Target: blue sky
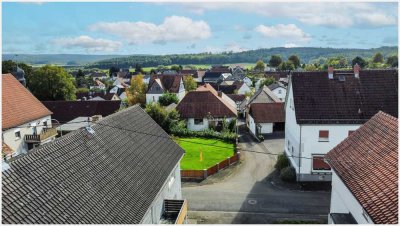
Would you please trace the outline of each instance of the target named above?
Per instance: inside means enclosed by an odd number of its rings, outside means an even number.
[[[275,3],[262,2],[244,3],[105,3],[82,3],[78,2],[62,3],[19,3],[5,2],[2,8],[2,43],[3,53],[68,53],[91,54],[157,54],[241,51],[260,48],[309,46],[315,47],[354,48],[371,48],[398,45],[397,3]]]

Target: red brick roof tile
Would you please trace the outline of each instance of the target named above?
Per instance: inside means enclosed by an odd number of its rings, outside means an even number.
[[[327,154],[327,160],[337,174],[345,184],[376,224],[398,224],[398,119],[380,111],[367,122],[338,145]]]
[[[6,129],[18,126],[35,120],[52,114],[53,113],[49,110],[34,96],[11,74],[3,74],[2,77],[2,129]]]

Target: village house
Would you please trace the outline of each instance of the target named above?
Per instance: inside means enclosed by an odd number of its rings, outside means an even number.
[[[94,80],[92,81],[106,79],[107,77],[106,73],[102,72],[93,72],[87,75],[87,76],[92,78]]]
[[[81,100],[120,100],[120,99],[117,94],[113,93],[97,92],[84,92],[82,93],[78,93],[77,92],[76,97],[78,101]]]
[[[198,131],[208,129],[211,127],[220,128],[224,119],[228,122],[232,120],[237,118],[236,103],[224,94],[222,92],[218,92],[214,89],[208,84],[201,86],[195,91],[188,92],[176,108],[179,113],[181,118],[185,119],[189,130]]]
[[[248,116],[249,125],[249,129],[252,135],[256,137],[263,135],[268,134],[279,131],[284,131],[285,118],[284,107],[284,103],[279,102],[275,103],[251,103]]]
[[[202,83],[204,75],[205,75],[206,71],[207,70],[197,70],[195,74],[193,76],[194,80],[198,83]]]
[[[296,72],[290,76],[285,105],[285,152],[296,171],[297,181],[330,181],[332,172],[330,166],[320,160],[330,150],[346,138],[349,134],[357,129],[380,110],[397,117],[398,113],[398,70],[361,70],[357,64],[352,71],[335,71],[330,67],[327,72]]]
[[[183,76],[181,75],[159,75],[151,78],[146,95],[146,104],[148,104],[154,102],[158,102],[159,98],[160,97],[165,93],[167,92],[176,94],[179,100],[183,99],[185,95],[185,90],[183,82]]]
[[[245,110],[246,124],[249,129],[250,127],[250,119],[249,115],[251,104],[256,103],[279,103],[281,102],[278,97],[276,97],[274,93],[265,86],[263,86],[263,88],[256,91],[254,95],[247,101]]]
[[[237,110],[238,112],[238,116],[243,117],[244,117],[245,104],[247,103],[247,100],[245,95],[241,94],[227,94],[228,97],[236,103]]]
[[[231,69],[230,66],[217,65],[213,65],[209,70],[211,72],[229,73],[231,73]]]
[[[285,85],[284,85],[280,82],[276,82],[272,84],[268,86],[268,87],[280,100],[284,102],[285,100],[287,91]]]
[[[186,222],[187,202],[182,198],[181,189],[180,161],[184,154],[183,149],[171,139],[169,135],[137,105],[104,118],[86,128],[81,128],[61,137],[50,143],[36,148],[30,153],[10,162],[10,169],[3,171],[2,180],[2,223],[7,224],[160,224],[181,224]]]
[[[230,73],[216,72],[206,71],[203,76],[202,81],[204,83],[220,83],[222,82],[231,75]]]
[[[353,132],[343,141],[339,144],[326,155],[326,160],[332,168],[332,188],[330,210],[328,223],[339,224],[398,224],[398,119],[383,112],[379,112],[357,130]]]
[[[28,153],[26,152],[34,147],[50,142],[55,139],[57,134],[56,130],[52,128],[52,112],[47,108],[35,97],[11,74],[2,74],[2,143],[7,145],[8,152],[5,157],[8,159],[13,156]]]

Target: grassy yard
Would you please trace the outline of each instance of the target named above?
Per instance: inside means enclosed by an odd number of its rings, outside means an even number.
[[[197,138],[175,138],[175,141],[184,149],[186,153],[181,161],[181,169],[186,170],[197,170],[206,169],[234,155],[234,144],[225,142],[220,140],[213,139]],[[203,161],[200,161],[200,149],[202,152]],[[209,145],[219,146],[218,147],[208,146]],[[197,144],[189,143],[189,142],[194,142]],[[186,142],[185,141],[190,141]]]

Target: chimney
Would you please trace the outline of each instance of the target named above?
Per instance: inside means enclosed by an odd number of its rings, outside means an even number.
[[[218,96],[222,98],[222,92],[220,91],[218,91]]]
[[[332,66],[329,66],[328,69],[328,77],[329,79],[333,79],[333,75],[334,69]]]
[[[359,72],[361,68],[360,67],[357,63],[354,65],[354,74],[355,78],[359,78]]]

